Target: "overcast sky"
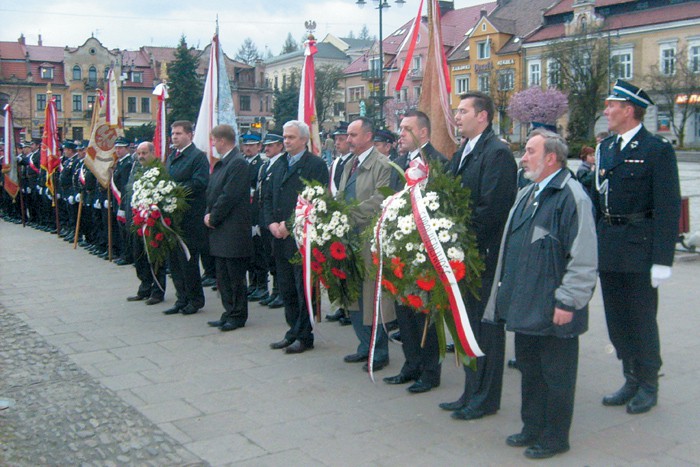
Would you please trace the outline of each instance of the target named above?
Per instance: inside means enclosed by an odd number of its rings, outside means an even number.
[[[114,48],[134,50],[143,45],[160,46],[176,46],[180,36],[184,33],[189,45],[205,47],[215,32],[216,18],[218,14],[221,43],[227,55],[233,57],[245,38],[250,37],[264,56],[268,48],[275,56],[279,53],[288,33],[298,42],[305,32],[304,24],[307,19],[317,22],[316,37],[321,39],[328,33],[343,37],[351,30],[357,35],[366,24],[371,35],[379,36],[378,14],[375,1],[367,0],[367,4],[362,10],[355,4],[355,0],[220,0],[186,1],[141,0],[102,0],[98,2],[73,0],[26,0],[20,1],[0,0],[0,41],[15,41],[23,32],[28,44],[36,44],[40,33],[45,46],[79,46],[93,33],[107,48]],[[393,0],[388,0],[391,7],[383,10],[384,37],[417,14],[419,0],[407,0],[403,8],[398,8]],[[483,0],[454,0],[457,9],[486,2]]]

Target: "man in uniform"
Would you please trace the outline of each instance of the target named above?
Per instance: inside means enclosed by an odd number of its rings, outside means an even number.
[[[254,203],[254,195],[257,185],[260,168],[265,161],[263,156],[260,153],[262,145],[260,135],[248,132],[242,136],[242,151],[249,168],[249,180],[250,188],[249,192],[251,208],[252,218],[253,255],[250,263],[248,272],[250,281],[248,299],[251,301],[258,301],[263,300],[269,297],[268,288],[268,271],[262,239],[259,221],[260,218],[258,206]]]
[[[78,159],[75,155],[76,151],[76,146],[74,142],[66,140],[63,144],[64,160],[62,169],[59,176],[59,185],[67,214],[67,220],[66,231],[62,237],[67,241],[72,241],[74,237],[77,217],[77,205],[75,199],[75,192],[73,186],[73,178]]]
[[[118,158],[112,176],[111,190],[113,194],[112,201],[113,228],[116,234],[114,235],[116,248],[120,256],[115,260],[115,264],[120,265],[131,264],[133,261],[131,257],[131,249],[128,240],[128,231],[125,223],[126,219],[123,212],[120,207],[125,189],[134,161],[132,156],[129,151],[129,143],[126,138],[118,137],[115,143],[115,151]]]
[[[395,142],[396,144],[396,139],[393,133],[387,130],[381,129],[375,131],[375,135],[373,140],[375,148],[381,153],[387,157],[388,157],[390,161],[394,161],[398,158],[398,153],[394,147]]]
[[[183,239],[190,253],[190,259],[187,258],[182,248],[175,247],[169,256],[169,265],[172,279],[176,292],[176,301],[174,306],[164,311],[165,315],[181,314],[190,315],[195,313],[204,306],[205,302],[199,267],[200,254],[207,241],[207,232],[203,220],[206,208],[206,191],[209,179],[209,163],[206,155],[192,143],[193,125],[188,121],[176,121],[171,124],[171,138],[175,149],[166,161],[166,167],[172,180],[188,189],[190,193],[187,200],[189,207],[185,212],[180,224]]]
[[[625,81],[618,80],[606,102],[605,114],[609,130],[617,134],[601,141],[598,147],[596,186],[594,193],[598,222],[599,271],[609,336],[621,361],[625,383],[618,391],[603,398],[603,406],[625,406],[628,413],[637,414],[647,412],[657,404],[658,376],[661,365],[659,335],[657,322],[658,286],[670,277],[680,213],[680,192],[677,163],[674,150],[669,143],[651,134],[642,123],[646,108],[653,103],[645,91]]]
[[[494,103],[491,97],[478,91],[462,95],[457,112],[456,121],[465,140],[464,144],[452,157],[450,167],[463,186],[470,190],[472,216],[471,226],[475,233],[479,252],[485,263],[485,269],[481,277],[482,283],[478,299],[468,292],[464,298],[470,324],[479,345],[486,356],[478,358],[476,372],[465,365],[465,384],[463,393],[457,401],[439,404],[442,409],[453,411],[452,417],[461,420],[471,420],[496,413],[500,407],[505,347],[505,332],[502,324],[482,321],[487,294],[491,290],[503,230],[517,191],[517,165],[508,146],[501,141],[492,129],[492,122],[495,111]]]

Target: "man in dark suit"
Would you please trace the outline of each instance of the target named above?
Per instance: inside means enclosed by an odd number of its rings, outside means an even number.
[[[322,159],[307,150],[307,144],[310,136],[309,127],[304,122],[293,120],[284,124],[283,129],[284,146],[286,150],[285,161],[274,166],[270,189],[266,192],[264,201],[265,219],[271,223],[267,226],[274,238],[273,251],[276,262],[277,277],[284,304],[286,321],[290,328],[281,341],[270,344],[273,349],[284,349],[287,354],[301,353],[313,347],[314,336],[304,294],[303,286],[302,265],[289,263],[297,250],[295,239],[289,234],[292,227],[286,224],[294,212],[298,195],[305,187],[303,180],[316,181],[324,185],[328,184],[328,167]]]
[[[113,193],[112,202],[112,207],[113,225],[117,225],[117,234],[115,237],[115,248],[119,254],[119,258],[115,259],[115,264],[120,265],[130,264],[133,262],[131,253],[131,249],[128,240],[128,231],[125,223],[126,219],[123,211],[120,206],[125,189],[134,161],[132,156],[129,152],[129,141],[122,137],[118,137],[115,143],[115,152],[119,158],[115,165],[114,171],[112,175],[111,189]]]
[[[247,184],[249,167],[236,146],[236,136],[234,128],[225,124],[214,127],[211,132],[211,139],[216,150],[222,157],[214,166],[207,190],[207,207],[203,222],[209,229],[209,251],[216,261],[217,284],[225,311],[218,320],[208,322],[209,326],[217,327],[222,331],[231,331],[245,326],[248,316],[248,303],[246,295],[246,272],[252,252],[250,193]]]
[[[500,246],[500,241],[509,211],[514,201],[517,189],[517,165],[510,150],[493,131],[492,124],[495,107],[491,97],[478,91],[463,94],[455,117],[465,142],[453,156],[449,167],[464,187],[469,188],[472,214],[471,226],[476,236],[478,249],[485,263],[485,269],[482,275],[482,285],[477,299],[470,293],[463,297],[472,329],[479,345],[486,356],[478,359],[476,372],[465,366],[465,385],[463,393],[457,401],[439,404],[442,409],[453,411],[452,417],[456,419],[471,420],[496,413],[500,407],[505,347],[505,332],[502,324],[482,321],[487,294],[491,289]]]
[[[642,124],[646,108],[653,103],[645,91],[619,79],[606,102],[605,114],[609,129],[617,134],[601,141],[598,147],[597,167],[594,195],[598,221],[597,226],[600,263],[599,268],[603,299],[610,339],[622,364],[625,384],[616,392],[603,398],[603,404],[607,406],[625,406],[628,413],[635,414],[647,412],[657,404],[658,384],[658,373],[662,364],[657,321],[658,297],[658,286],[671,276],[680,212],[680,192],[677,163],[674,150],[670,144],[651,134]]]
[[[202,287],[199,265],[199,254],[207,240],[206,228],[203,222],[206,208],[206,191],[209,179],[209,164],[206,155],[192,143],[193,131],[192,123],[188,121],[176,121],[171,126],[171,138],[175,150],[167,159],[166,167],[172,179],[190,191],[188,198],[189,208],[184,214],[180,227],[183,239],[190,253],[190,259],[186,259],[185,252],[180,248],[174,248],[169,257],[169,266],[177,298],[174,306],[162,313],[169,315],[180,313],[184,315],[194,314],[205,305],[205,299]]]
[[[416,382],[406,389],[412,393],[424,393],[440,385],[441,366],[439,359],[438,337],[434,322],[430,324],[426,336],[425,346],[421,346],[424,331],[426,315],[397,302],[395,306],[405,361],[399,375],[384,378],[384,382],[388,384],[402,384],[412,381]],[[405,171],[412,161],[424,157],[429,164],[444,164],[448,162],[445,156],[435,149],[430,142],[430,120],[424,112],[414,110],[406,113],[401,121],[399,137],[399,149],[404,154],[395,161]],[[397,191],[404,187],[404,180],[398,172],[394,170],[391,174],[391,188]]]

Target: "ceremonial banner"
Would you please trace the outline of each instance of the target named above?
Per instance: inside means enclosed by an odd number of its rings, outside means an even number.
[[[45,118],[40,157],[41,168],[47,172],[46,182],[45,185],[53,196],[55,191],[53,178],[56,168],[60,166],[60,160],[58,134],[57,115],[56,101],[55,97],[50,94],[45,111]]]
[[[153,94],[157,96],[158,106],[156,124],[153,141],[155,148],[155,156],[165,164],[168,150],[167,139],[166,106],[165,102],[168,97],[167,85],[164,83],[160,83],[154,89]]]
[[[235,112],[229,79],[226,70],[224,54],[220,45],[217,27],[217,32],[213,37],[210,49],[210,61],[202,100],[193,138],[193,142],[197,148],[207,153],[211,169],[221,156],[216,151],[210,140],[211,129],[220,124],[229,124],[238,132]]]
[[[315,154],[320,154],[321,146],[316,108],[315,95],[315,72],[313,55],[317,53],[316,42],[311,34],[308,39],[304,44],[304,52],[305,58],[303,66],[298,108],[298,120],[303,121],[309,126],[310,132],[310,137],[308,146],[310,151]]]
[[[117,84],[113,69],[110,69],[110,76],[108,80],[108,87],[106,97],[101,93],[95,103],[93,110],[94,114],[90,140],[87,150],[87,155],[84,160],[84,164],[95,176],[102,187],[108,189],[111,179],[112,169],[117,159],[114,148],[117,137],[123,136],[118,113],[118,106],[116,107],[117,113],[113,113],[115,100],[111,98],[117,94]],[[110,122],[107,121],[107,115],[110,115]]]
[[[409,41],[409,47],[404,61],[404,65],[401,71],[395,87],[396,91],[400,92],[406,77],[409,71],[413,66],[412,60],[419,33],[422,15],[423,5],[423,0],[420,1],[418,12],[409,32],[397,53],[398,57],[407,41]]]
[[[450,155],[454,153],[457,147],[457,143],[454,136],[456,129],[456,123],[449,102],[451,88],[447,62],[443,46],[440,19],[440,9],[438,5],[438,0],[429,0],[428,7],[429,46],[420,98],[418,108],[429,116],[432,128],[431,135],[431,144],[443,154]]]
[[[16,153],[16,147],[14,133],[14,124],[11,106],[8,104],[4,106],[5,117],[4,136],[5,147],[2,156],[2,171],[4,179],[4,189],[14,200],[19,193],[19,180],[17,168]]]

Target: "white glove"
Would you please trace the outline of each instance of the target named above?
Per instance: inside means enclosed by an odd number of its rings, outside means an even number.
[[[68,201],[69,204],[72,205],[75,203],[75,199],[74,196],[69,196]]]
[[[109,206],[108,200],[104,200],[103,205],[106,210]]]
[[[93,205],[93,208],[96,209],[101,209],[101,205],[99,201],[100,200],[96,200]]]
[[[75,195],[75,200],[76,202],[80,202],[81,198],[81,194],[79,193]]]
[[[41,193],[41,189],[40,185],[36,185],[35,187],[36,189],[39,193],[40,195]]]
[[[56,194],[56,198],[60,200],[61,199],[61,195],[62,194],[58,193]]]
[[[252,226],[252,235],[253,237],[257,236],[261,236],[261,232],[259,224],[254,226]]]
[[[26,187],[26,192],[27,194],[31,194],[31,189],[30,187]]]
[[[666,280],[670,278],[672,274],[672,268],[669,266],[653,264],[651,268],[651,283],[654,288],[658,288],[661,283]]]

